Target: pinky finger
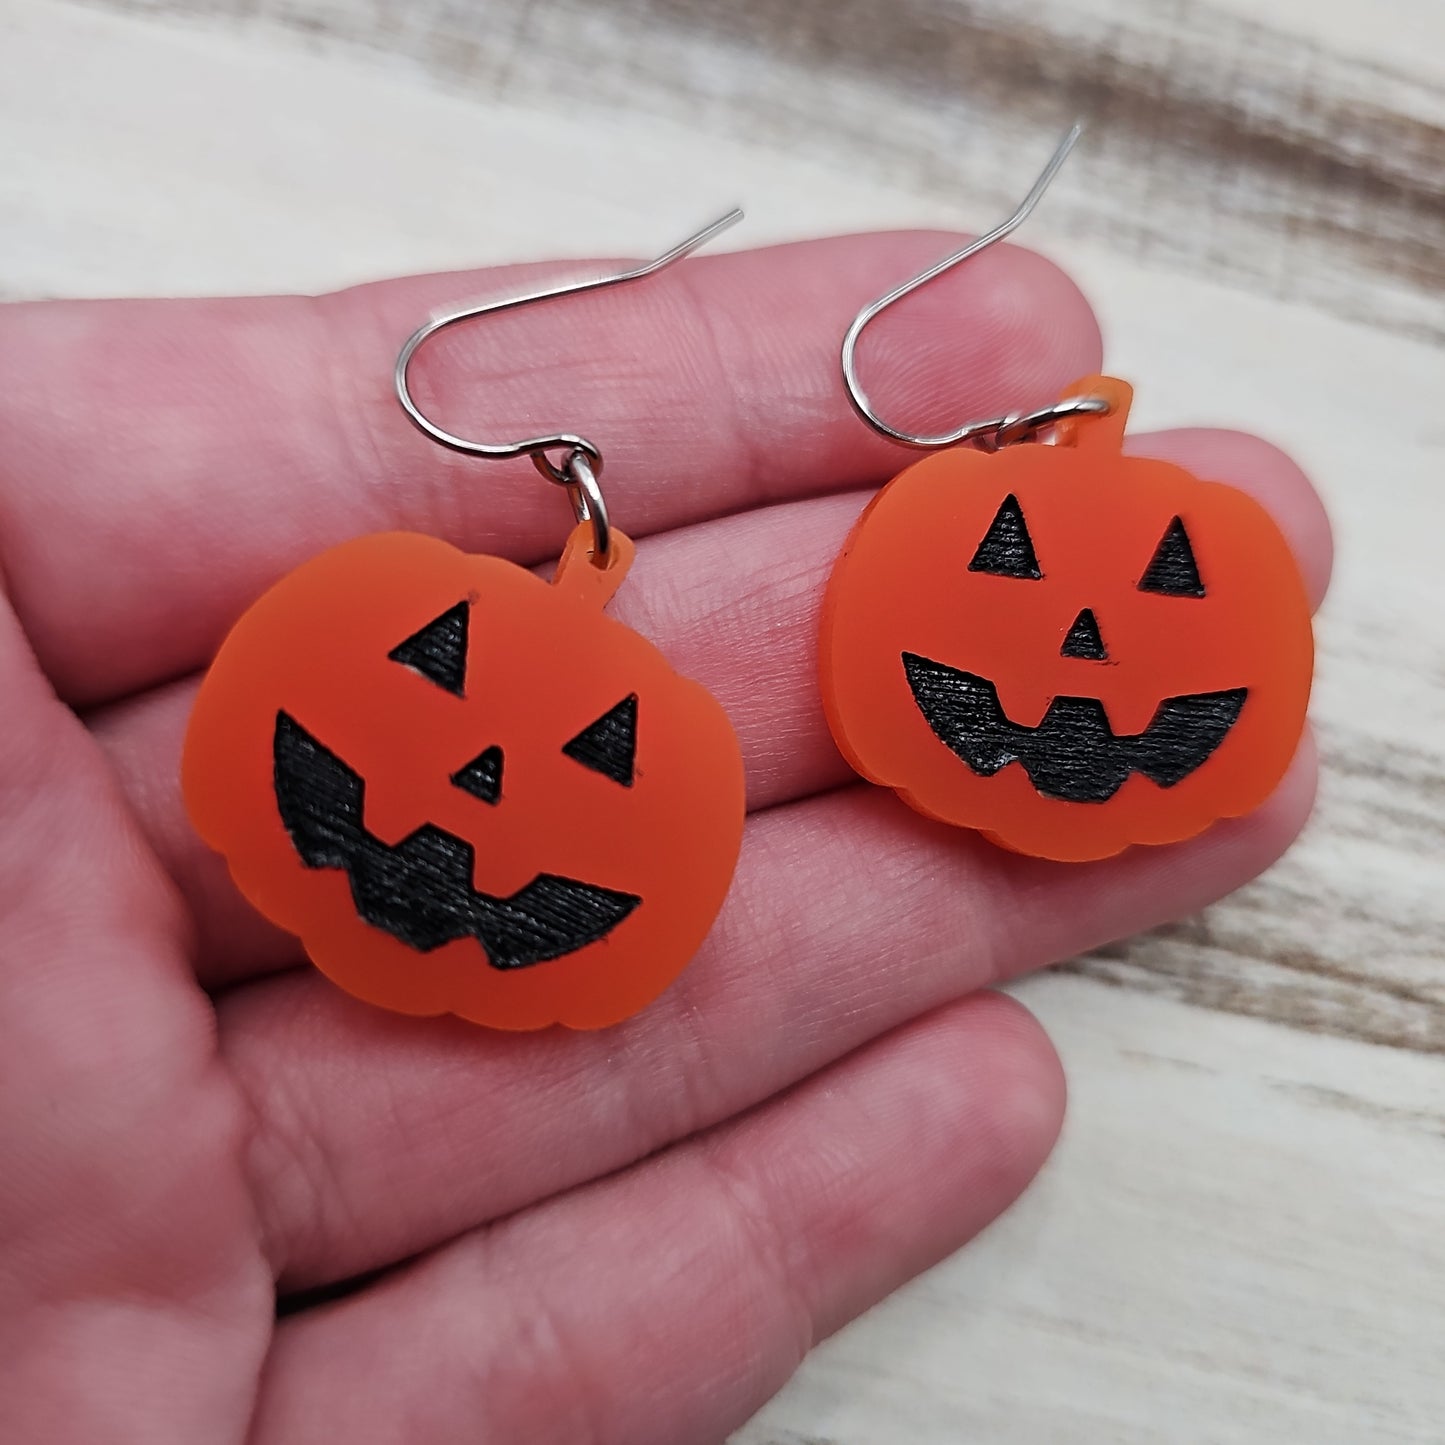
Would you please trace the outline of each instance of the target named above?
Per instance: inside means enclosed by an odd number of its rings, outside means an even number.
[[[279,1327],[251,1438],[259,1445],[330,1440],[446,1445],[463,1439],[525,1440],[531,1445],[645,1445],[721,1441],[780,1388],[813,1344],[973,1236],[1013,1201],[1046,1159],[1063,1116],[1064,1082],[1047,1038],[1020,1005],[985,993],[916,1021],[749,1114],[611,1178],[563,1195],[493,1228],[466,1235],[345,1301],[292,1317]]]

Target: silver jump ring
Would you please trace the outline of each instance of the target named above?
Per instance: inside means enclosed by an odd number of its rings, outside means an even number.
[[[1108,399],[1095,395],[1085,395],[1061,400],[1027,413],[1016,413],[1000,419],[992,428],[972,438],[974,445],[984,451],[995,452],[1009,446],[1033,440],[1041,433],[1072,417],[1083,415],[1104,415],[1110,410]]]
[[[600,568],[605,568],[610,558],[611,544],[611,528],[607,505],[598,480],[593,462],[586,452],[578,448],[567,457],[561,485],[565,485],[577,523],[590,523],[593,537],[592,563]]]

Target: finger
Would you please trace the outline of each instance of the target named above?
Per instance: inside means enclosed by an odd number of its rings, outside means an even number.
[[[1057,1133],[1063,1110],[1063,1078],[1042,1030],[1012,1001],[985,995],[894,1034],[743,1120],[485,1232],[473,1233],[344,1303],[283,1322],[262,1385],[254,1438],[260,1443],[338,1438],[361,1445],[401,1439],[421,1445],[465,1438],[640,1445],[720,1441],[780,1388],[812,1345],[973,1236],[1014,1199],[1042,1163]]]
[[[1281,852],[1302,824],[1314,792],[1314,758],[1307,748],[1275,798],[1250,818],[1228,821],[1185,845],[1137,849],[1096,864],[1055,864],[1003,852],[973,834],[923,820],[889,794],[861,785],[750,819],[736,881],[718,923],[683,978],[639,1017],[599,1034],[484,1035],[457,1021],[403,1021],[350,1000],[309,969],[234,991],[220,1003],[223,1053],[251,1100],[257,1125],[250,1157],[252,1185],[273,1265],[286,1287],[306,1287],[385,1264],[614,1169],[751,1106],[912,1017],[1022,972],[1195,910],[1255,875]]]
[[[857,494],[769,508],[650,539],[639,550],[639,560],[613,605],[614,614],[655,641],[679,669],[717,694],[737,728],[747,768],[750,807],[762,808],[835,786],[851,776],[831,740],[818,701],[816,639],[823,584],[865,498]],[[200,928],[198,970],[212,987],[294,963],[299,956],[296,941],[260,919],[236,891],[223,862],[196,839],[180,799],[177,759],[195,685],[188,683],[131,700],[94,720],[151,842],[186,895]],[[1293,461],[1267,444],[1239,434],[1193,431],[1139,437],[1138,447],[1249,491],[1270,507],[1293,546],[1317,598],[1323,594],[1330,558],[1328,526],[1314,489]]]
[[[404,527],[435,533],[468,548],[535,562],[557,553],[566,501],[524,461],[501,465],[455,456],[410,428],[391,391],[391,364],[404,338],[434,309],[480,293],[514,293],[557,269],[534,267],[468,275],[413,278],[312,299],[40,304],[0,309],[0,562],[45,668],[67,700],[91,705],[200,666],[242,609],[274,578],[326,546],[363,531]],[[897,453],[850,413],[836,361],[841,335],[859,306],[954,243],[955,238],[915,233],[845,238],[704,258],[657,280],[485,319],[447,333],[418,357],[422,403],[454,431],[507,441],[553,428],[586,434],[605,450],[607,495],[617,524],[636,536],[783,498],[862,486],[885,476]],[[954,415],[1041,403],[1098,362],[1098,328],[1075,286],[1049,263],[1018,249],[995,248],[876,331],[867,362],[882,400],[907,414],[946,405]]]
[[[0,1440],[181,1442],[228,1439],[242,1420],[266,1338],[271,1294],[238,1164],[243,1116],[239,1098],[217,1069],[213,1017],[187,966],[184,916],[160,869],[141,843],[93,741],[48,687],[5,600],[0,601],[0,1079]]]

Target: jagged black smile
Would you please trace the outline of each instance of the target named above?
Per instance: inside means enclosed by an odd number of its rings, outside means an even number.
[[[980,676],[904,651],[903,663],[912,695],[933,733],[977,774],[990,777],[1011,762],[1019,762],[1040,794],[1070,802],[1104,802],[1113,797],[1132,771],[1138,771],[1162,787],[1172,787],[1204,763],[1217,748],[1239,716],[1247,695],[1247,688],[1172,697],[1161,701],[1147,729],[1135,735],[1115,736],[1099,699],[1056,696],[1037,728],[1014,724],[1004,713],[994,684]]]
[[[508,971],[560,957],[603,938],[640,904],[640,897],[544,873],[508,897],[495,897],[473,887],[474,849],[463,838],[425,823],[393,847],[373,836],[363,825],[364,780],[285,712],[278,712],[274,738],[274,787],[282,820],[302,860],[311,868],[337,868],[346,871],[360,917],[422,953],[469,935],[479,941],[491,966]]]

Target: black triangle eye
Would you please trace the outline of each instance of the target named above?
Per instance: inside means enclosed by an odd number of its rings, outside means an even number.
[[[497,745],[488,748],[451,776],[450,781],[456,786],[482,801],[494,805],[500,802],[504,759],[503,750]]]
[[[969,565],[969,571],[988,573],[994,575],[1036,580],[1042,577],[1032,542],[1017,497],[1011,494],[1004,499]]]
[[[1202,598],[1206,595],[1190,540],[1180,517],[1174,516],[1138,584],[1139,590],[1159,594]]]
[[[469,623],[469,603],[463,600],[403,641],[388,654],[388,658],[404,665],[456,696],[464,696]]]
[[[586,767],[607,777],[625,787],[631,787],[633,782],[636,745],[637,695],[633,694],[624,699],[562,746],[563,753]]]

